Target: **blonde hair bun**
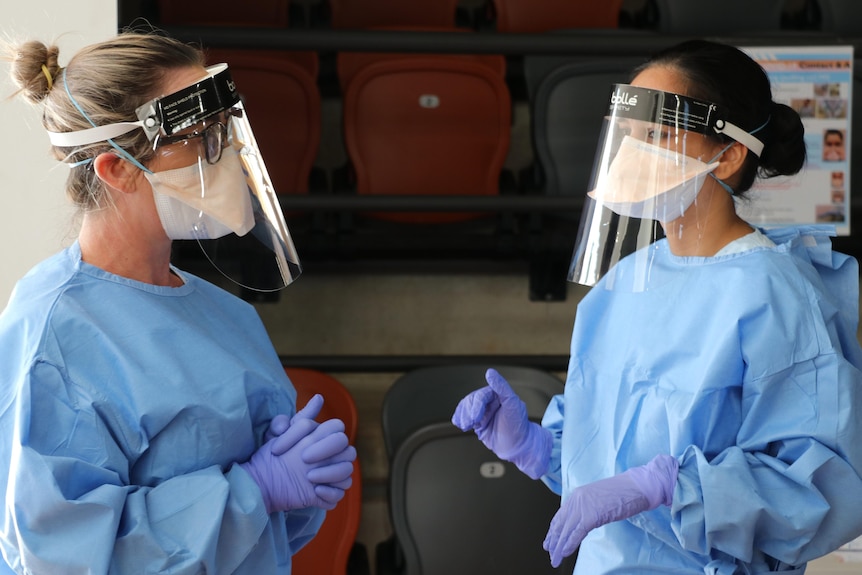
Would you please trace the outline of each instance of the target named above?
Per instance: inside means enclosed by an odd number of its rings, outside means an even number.
[[[40,103],[47,97],[53,86],[55,80],[61,71],[58,62],[59,47],[53,45],[47,46],[39,41],[28,41],[18,46],[13,48],[11,78],[24,96],[31,102]]]

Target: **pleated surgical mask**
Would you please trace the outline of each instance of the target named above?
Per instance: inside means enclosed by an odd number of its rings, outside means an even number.
[[[237,152],[229,148],[224,151],[220,160],[214,164],[199,162],[186,167],[158,172],[143,172],[152,186],[157,210],[168,237],[172,239],[216,239],[232,232],[242,237],[253,228],[255,223],[251,200]]]
[[[599,178],[596,188],[587,194],[621,216],[637,218],[648,218],[666,222],[679,218],[693,203],[703,184],[706,175],[719,166],[718,162],[706,163],[694,158],[625,135],[619,149],[606,172]]]

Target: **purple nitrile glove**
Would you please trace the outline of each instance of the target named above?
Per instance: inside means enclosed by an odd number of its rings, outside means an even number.
[[[550,432],[528,419],[526,406],[503,377],[495,369],[488,369],[486,373],[487,386],[470,393],[460,401],[452,417],[452,422],[463,431],[474,430],[481,441],[501,459],[514,463],[520,470],[533,479],[539,478],[546,472],[549,463],[553,440]]]
[[[249,461],[240,465],[251,475],[260,488],[268,513],[308,507],[318,507],[331,510],[344,494],[344,488],[334,487],[327,484],[343,485],[351,476],[356,453],[344,433],[344,424],[339,420],[329,420],[320,424],[310,419],[300,418],[292,423],[285,433],[261,446],[252,456]],[[292,444],[279,454],[273,453],[273,446],[288,434]],[[315,479],[327,480],[325,484],[317,483]]]
[[[269,426],[264,436],[264,444],[272,439],[285,433],[292,422],[302,418],[313,420],[317,417],[321,410],[324,403],[323,395],[315,394],[306,404],[306,405],[291,418],[285,414],[276,415],[271,421]]]
[[[615,476],[584,485],[573,490],[552,519],[549,530],[543,543],[543,548],[549,552],[552,567],[558,567],[564,558],[572,554],[591,530],[611,522],[629,518],[662,505],[670,505],[677,479],[679,464],[676,458],[668,455],[658,455],[646,465],[635,467]]]
[[[347,445],[347,437],[342,433],[332,435],[303,452],[303,459],[308,463],[316,463],[321,466],[309,473],[309,479],[316,483],[314,490],[318,497],[334,506],[344,495],[344,491],[352,485],[353,462],[356,458],[356,451],[354,447]],[[298,426],[293,425],[302,419],[313,421],[319,414],[324,402],[322,395],[316,394],[291,418],[283,414],[277,415],[271,422],[265,436],[266,440],[278,439],[270,443],[273,455],[281,455],[296,444],[306,433],[305,424]],[[331,424],[334,431],[340,423],[340,432],[345,429],[342,420],[330,420],[340,422]]]
[[[309,447],[303,451],[302,458],[308,463],[313,462],[319,465],[308,472],[308,479],[315,483],[314,491],[319,498],[334,505],[343,498],[345,492],[352,484],[353,465],[357,455],[355,448],[346,443],[347,437],[342,433],[331,435],[322,441]],[[328,420],[338,422],[343,430],[345,424],[340,420]]]

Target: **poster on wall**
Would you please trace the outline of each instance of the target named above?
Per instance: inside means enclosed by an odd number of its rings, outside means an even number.
[[[799,46],[741,48],[765,69],[771,80],[774,101],[793,107],[802,116],[808,157],[804,170],[795,177],[778,177],[759,181],[751,190],[751,202],[738,202],[738,212],[749,222],[761,226],[821,223],[835,225],[838,235],[850,235],[850,166],[853,71],[853,46]]]

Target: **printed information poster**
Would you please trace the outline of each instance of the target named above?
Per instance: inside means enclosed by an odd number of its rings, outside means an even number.
[[[771,80],[774,100],[792,107],[799,113],[803,121],[808,158],[803,172],[792,178],[778,177],[759,181],[750,193],[751,203],[738,202],[739,214],[751,223],[761,226],[796,224],[827,223],[835,225],[838,235],[848,235],[850,231],[850,186],[851,114],[853,74],[853,46],[801,46],[797,47],[767,47],[741,48],[765,69]]]

